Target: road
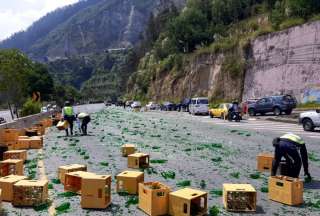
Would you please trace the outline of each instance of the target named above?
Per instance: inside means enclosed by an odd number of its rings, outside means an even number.
[[[12,118],[9,110],[3,110],[1,111],[0,112],[0,117],[3,117],[7,122],[11,122],[12,120]]]
[[[29,160],[43,160],[46,176],[51,182],[50,197],[55,207],[69,202],[71,207],[67,211],[66,215],[132,215],[145,216],[133,201],[137,198],[129,196],[119,196],[115,190],[115,178],[112,178],[112,205],[105,210],[84,210],[80,208],[80,196],[67,197],[63,195],[63,185],[56,183],[58,166],[75,163],[86,164],[89,171],[115,176],[122,171],[127,170],[127,158],[121,157],[120,148],[123,143],[134,143],[140,152],[150,153],[151,159],[151,168],[145,170],[145,181],[160,181],[170,186],[172,190],[180,189],[182,183],[189,183],[191,188],[197,188],[208,192],[208,207],[217,206],[222,215],[239,215],[227,212],[223,209],[221,193],[222,183],[251,183],[256,189],[258,194],[257,199],[257,214],[264,215],[319,215],[319,210],[315,207],[320,198],[319,194],[320,182],[320,149],[318,133],[305,133],[296,125],[258,120],[245,121],[241,123],[231,123],[216,119],[200,116],[191,116],[187,113],[169,112],[134,112],[113,107],[105,108],[101,105],[81,106],[84,111],[91,112],[92,121],[89,126],[89,136],[81,136],[77,133],[74,137],[65,137],[63,133],[51,127],[45,137],[45,146],[42,153],[32,150],[28,152]],[[287,206],[268,200],[267,194],[260,191],[267,186],[269,173],[259,173],[257,179],[251,176],[257,176],[256,165],[256,155],[262,152],[273,152],[272,139],[285,132],[292,132],[301,133],[307,144],[310,155],[310,170],[315,180],[313,183],[305,185],[304,199],[307,204],[299,208]],[[9,204],[5,202],[4,207],[9,215],[48,215],[47,211],[36,212],[32,209],[14,208]],[[34,167],[25,166],[26,174],[32,173]],[[170,171],[174,173],[174,177],[170,178],[165,176]],[[35,168],[37,179],[40,175],[39,169],[43,167]],[[303,171],[300,176],[303,178]]]

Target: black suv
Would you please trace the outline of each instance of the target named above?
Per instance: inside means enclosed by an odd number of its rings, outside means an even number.
[[[181,101],[181,103],[176,106],[177,109],[180,113],[180,111],[185,112],[189,112],[189,106],[191,102],[191,99],[187,98],[185,98],[185,99]]]
[[[267,113],[273,112],[276,116],[280,115],[284,112],[285,114],[290,115],[291,114],[293,109],[296,108],[297,102],[295,98],[293,96],[289,95],[282,95],[278,96],[273,96],[267,97],[260,99],[256,102],[248,105],[248,111],[250,116],[254,116],[259,113],[263,115]]]

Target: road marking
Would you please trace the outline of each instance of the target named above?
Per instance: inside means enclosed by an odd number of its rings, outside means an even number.
[[[37,165],[39,170],[40,180],[47,180],[47,181],[49,180],[46,174],[45,165],[43,160],[43,156],[42,158],[44,151],[43,153],[43,149],[39,149],[37,154],[41,156],[39,160],[38,161]],[[54,216],[56,215],[55,204],[53,200],[52,201],[52,202],[48,210],[48,212],[50,216]],[[50,195],[52,195],[51,193]]]

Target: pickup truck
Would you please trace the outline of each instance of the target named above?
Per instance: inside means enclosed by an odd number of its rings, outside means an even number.
[[[320,109],[317,109],[319,110],[305,112],[301,113],[299,119],[299,123],[302,124],[305,131],[315,131],[313,130],[317,127],[320,127]]]

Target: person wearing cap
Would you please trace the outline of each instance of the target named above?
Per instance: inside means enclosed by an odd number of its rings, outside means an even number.
[[[87,126],[88,124],[91,120],[90,115],[86,113],[82,112],[83,113],[79,113],[77,116],[78,120],[79,118],[81,122],[81,130],[83,135],[87,135]]]
[[[64,120],[68,122],[69,123],[70,133],[72,136],[73,134],[73,123],[75,119],[73,108],[71,105],[71,104],[68,100],[67,102],[66,100],[65,105],[62,110],[62,113]],[[69,136],[68,128],[64,131],[66,131],[66,136]]]
[[[305,176],[309,179],[311,179],[311,176],[309,172],[308,165],[308,154],[307,149],[305,143],[302,138],[292,133],[289,133],[284,135],[273,140],[273,145],[275,148],[275,154],[272,167],[271,175],[275,177],[282,158],[285,158],[286,165],[288,170],[287,169],[287,174],[289,177],[298,178],[299,176],[302,164],[303,164],[304,172]]]

